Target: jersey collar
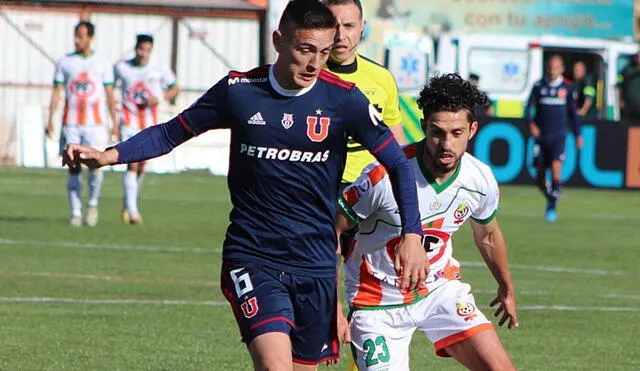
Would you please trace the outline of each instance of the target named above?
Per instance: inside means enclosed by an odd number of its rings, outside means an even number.
[[[564,78],[562,75],[557,78],[553,80],[546,80],[548,85],[551,87],[555,87],[559,86],[563,83],[564,79]]]
[[[269,81],[273,89],[279,94],[288,97],[300,96],[303,95],[312,89],[315,85],[317,81],[317,77],[311,85],[305,88],[297,89],[292,90],[283,88],[277,81],[274,74],[273,70],[275,65],[271,65],[269,68]]]
[[[342,65],[337,63],[331,62],[329,59],[326,64],[326,65],[329,70],[330,71],[334,73],[343,74],[348,74],[355,73],[357,70],[358,65],[357,67],[358,56],[356,54],[356,57],[352,63],[346,65]]]
[[[451,176],[441,184],[437,183],[433,174],[424,166],[423,162],[424,148],[425,144],[425,140],[423,140],[416,144],[416,160],[421,171],[425,179],[436,193],[437,194],[441,193],[453,183],[456,179],[459,174],[461,166],[462,158],[458,164],[457,168]]]

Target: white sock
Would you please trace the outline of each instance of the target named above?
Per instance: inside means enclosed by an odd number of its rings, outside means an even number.
[[[69,204],[71,211],[72,217],[82,217],[82,207],[81,196],[82,184],[80,174],[72,174],[70,173],[68,177],[67,187]]]
[[[125,206],[130,215],[135,215],[139,214],[137,203],[138,190],[139,186],[137,173],[132,171],[127,171],[123,177],[123,181],[125,200]]]
[[[89,172],[88,180],[89,186],[89,194],[88,207],[97,207],[102,184],[104,175],[101,170],[94,170]]]

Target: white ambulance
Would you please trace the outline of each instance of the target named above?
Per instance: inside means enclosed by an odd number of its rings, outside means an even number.
[[[572,80],[572,65],[579,60],[586,64],[588,73],[596,83],[596,117],[600,119],[620,120],[619,101],[616,86],[621,72],[628,64],[633,55],[638,52],[638,44],[631,41],[611,40],[553,36],[517,36],[486,34],[468,34],[470,35],[443,36],[439,38],[435,70],[441,73],[448,72],[458,72],[464,77],[468,77],[471,72],[480,76],[480,87],[487,92],[494,104],[495,115],[499,117],[522,117],[525,105],[532,87],[544,74],[544,62],[551,54],[559,54],[565,61],[565,77]]]

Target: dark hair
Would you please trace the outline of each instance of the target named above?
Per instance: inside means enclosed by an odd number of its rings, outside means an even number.
[[[469,75],[469,79],[472,80],[480,81],[478,80],[480,80],[480,76],[478,74],[474,73],[470,73]]]
[[[95,27],[91,22],[87,21],[81,21],[75,26],[74,31],[77,32],[80,27],[86,27],[88,36],[93,37],[95,32]]]
[[[292,0],[287,5],[281,17],[278,29],[285,35],[292,31],[299,29],[327,29],[336,27],[337,21],[332,12],[322,3],[317,0]]]
[[[430,78],[428,83],[422,90],[417,101],[418,106],[423,112],[425,119],[431,115],[440,112],[456,112],[460,110],[467,110],[469,122],[472,122],[475,113],[478,108],[487,106],[489,102],[487,95],[480,91],[469,82],[465,80],[457,73],[450,73],[437,76]]]
[[[360,13],[360,19],[362,19],[363,15],[363,10],[362,5],[360,0],[324,0],[324,4],[328,6],[333,5],[346,5],[353,4],[359,9]]]
[[[152,36],[147,34],[138,34],[136,37],[136,43],[135,48],[138,48],[142,43],[147,42],[153,44],[154,40]]]

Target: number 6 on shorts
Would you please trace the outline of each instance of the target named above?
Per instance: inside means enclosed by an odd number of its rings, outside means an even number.
[[[238,274],[244,270],[244,268],[234,269],[234,270],[230,271],[230,276],[234,284],[234,287],[236,292],[237,298],[239,298],[248,293],[253,291],[253,286],[248,273]]]

